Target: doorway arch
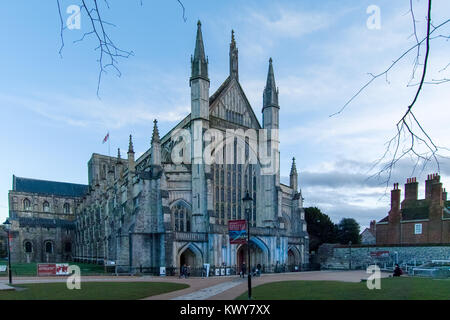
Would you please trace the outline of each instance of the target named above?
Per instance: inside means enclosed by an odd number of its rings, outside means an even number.
[[[179,269],[182,265],[186,264],[186,265],[191,267],[192,268],[199,268],[202,266],[203,262],[203,255],[201,251],[196,245],[192,243],[188,243],[179,250],[178,257],[177,262],[178,260],[178,265]]]
[[[250,240],[250,257],[251,261],[250,270],[254,268],[259,264],[262,266],[268,266],[269,260],[269,252],[268,248],[264,242],[260,239],[253,236]],[[248,272],[249,268],[248,261],[248,248],[247,244],[241,244],[237,249],[237,270],[241,271],[242,265],[244,261]]]
[[[296,266],[300,265],[301,261],[300,256],[300,252],[297,247],[293,246],[290,246],[288,249],[288,266]]]

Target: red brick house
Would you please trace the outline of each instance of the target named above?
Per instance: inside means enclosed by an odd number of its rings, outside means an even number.
[[[450,243],[450,201],[447,201],[447,193],[443,187],[438,174],[429,175],[425,183],[425,199],[418,199],[418,183],[415,178],[408,178],[405,187],[405,198],[401,202],[401,191],[396,183],[391,191],[391,209],[388,216],[379,221],[376,225],[376,245],[395,244],[395,245],[406,244],[437,244]]]

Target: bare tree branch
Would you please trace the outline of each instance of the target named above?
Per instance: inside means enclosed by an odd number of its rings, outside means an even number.
[[[107,72],[109,68],[115,71],[117,76],[120,77],[121,73],[118,67],[119,59],[128,58],[134,55],[133,51],[129,51],[121,49],[113,42],[106,28],[106,26],[116,27],[116,25],[103,19],[100,8],[99,7],[98,0],[80,0],[80,11],[84,11],[88,17],[91,24],[91,29],[83,34],[81,38],[73,42],[76,43],[81,41],[90,36],[94,37],[98,43],[94,50],[99,52],[98,54],[99,72],[97,84],[97,96],[99,97],[100,86],[103,74]],[[62,51],[64,47],[64,41],[63,32],[65,28],[62,16],[60,0],[56,0],[57,4],[60,21],[60,28],[61,46],[59,50],[60,57],[62,57]],[[185,8],[183,4],[180,0],[177,0],[181,6],[183,11],[183,19],[186,23]],[[103,0],[104,3],[107,9],[111,9],[108,0]],[[142,0],[140,1],[141,7],[143,4]]]
[[[416,20],[412,0],[410,0],[410,13],[412,18],[413,32],[411,36],[414,36],[416,43],[404,52],[387,67],[383,72],[376,74],[368,73],[371,77],[343,106],[340,110],[329,116],[331,117],[342,113],[349,104],[355,99],[369,86],[377,79],[384,76],[387,82],[387,76],[397,63],[407,56],[411,52],[416,49],[416,55],[414,59],[412,74],[407,86],[417,86],[414,96],[403,115],[396,124],[396,133],[386,144],[386,148],[384,153],[379,159],[375,161],[370,171],[373,171],[376,167],[380,167],[379,171],[369,177],[370,178],[377,177],[379,180],[383,174],[387,176],[384,182],[387,187],[392,176],[392,172],[397,164],[406,157],[410,157],[415,163],[412,170],[414,175],[414,173],[422,162],[422,171],[425,169],[426,165],[432,161],[436,164],[438,172],[440,171],[440,165],[438,157],[441,157],[438,153],[440,149],[447,150],[447,148],[438,146],[429,135],[415,115],[413,109],[420,95],[425,84],[439,84],[450,82],[449,78],[433,79],[430,81],[426,81],[427,70],[429,62],[430,46],[430,42],[435,39],[442,38],[449,38],[445,35],[430,36],[434,33],[450,22],[450,18],[436,26],[433,25],[431,19],[432,1],[428,0],[428,7],[426,19],[427,23],[426,36],[420,40],[417,34]],[[422,67],[421,77],[419,82],[415,84],[411,84],[420,66]],[[420,59],[421,47],[423,44],[425,47],[425,54],[422,64]],[[449,64],[440,71],[446,70]]]

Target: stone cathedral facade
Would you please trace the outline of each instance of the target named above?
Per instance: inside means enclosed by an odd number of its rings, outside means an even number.
[[[238,51],[233,32],[230,47],[230,74],[214,94],[210,95],[210,83],[200,21],[197,32],[194,55],[191,60],[192,73],[189,82],[191,90],[191,113],[161,138],[155,119],[150,149],[136,159],[131,135],[126,159],[121,158],[120,149],[116,158],[94,153],[88,164],[88,190],[74,202],[73,229],[69,230],[72,238],[72,258],[79,261],[114,264],[119,270],[137,272],[146,268],[173,267],[178,270],[183,263],[195,268],[207,263],[213,266],[225,266],[237,269],[247,258],[247,244],[230,244],[228,233],[228,220],[246,219],[246,212],[242,200],[247,190],[253,198],[249,212],[251,238],[250,245],[252,266],[259,264],[269,271],[278,266],[301,267],[309,263],[308,250],[309,246],[302,198],[294,159],[291,170],[289,185],[280,183],[278,136],[280,109],[272,62],[270,58],[267,83],[263,93],[262,126],[259,122],[239,82]],[[213,161],[206,161],[204,154],[213,154]],[[269,164],[261,159],[270,159]],[[268,171],[267,166],[276,168]]]

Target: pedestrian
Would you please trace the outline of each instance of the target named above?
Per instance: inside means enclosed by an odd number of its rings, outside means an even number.
[[[242,278],[245,278],[246,269],[246,265],[244,261],[241,266],[241,274]]]
[[[206,275],[207,271],[206,272],[206,267],[207,266],[203,265],[202,270],[202,277],[203,279]]]
[[[190,266],[189,264],[186,268],[186,277],[187,279],[190,275]]]
[[[395,267],[393,274],[394,277],[400,277],[403,273],[402,269],[400,268],[398,264],[396,264]]]
[[[260,276],[261,274],[261,264],[258,263],[257,266],[257,276]]]

